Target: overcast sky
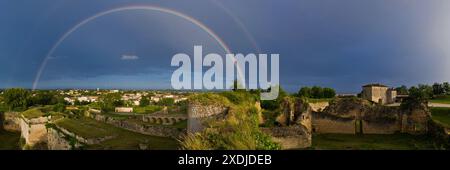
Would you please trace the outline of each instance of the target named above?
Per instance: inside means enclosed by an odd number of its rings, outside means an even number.
[[[21,0],[1,0],[0,8],[0,88],[17,87],[31,88],[41,65],[50,49],[70,29],[87,18],[108,10],[128,6],[151,5],[170,9],[186,14],[199,21],[212,30],[236,53],[280,53],[280,80],[283,87],[289,91],[297,91],[299,87],[316,85],[333,87],[339,92],[359,92],[363,84],[375,82],[393,86],[450,81],[450,0],[338,0],[316,0],[312,1],[292,0],[216,0],[153,1],[113,0],[104,1],[96,0],[41,0],[37,1]],[[50,56],[37,87],[42,88],[154,88],[165,89],[170,88],[170,76],[176,68],[170,66],[172,56],[177,53],[192,54],[194,45],[202,45],[205,49],[205,53],[212,52],[224,54],[224,50],[219,46],[218,42],[198,26],[182,18],[166,13],[149,10],[126,10],[105,15],[83,25],[67,37]]]

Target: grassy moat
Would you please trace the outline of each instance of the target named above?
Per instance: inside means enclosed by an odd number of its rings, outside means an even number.
[[[426,136],[418,136],[406,134],[391,134],[387,135],[371,134],[362,135],[346,134],[314,134],[312,140],[312,149],[323,150],[432,150],[437,149],[434,144],[432,139],[431,139]]]
[[[146,135],[141,134],[133,132],[104,123],[96,121],[90,118],[84,118],[73,119],[63,119],[56,122],[57,125],[64,128],[69,130],[78,135],[87,138],[96,138],[110,136],[114,137],[94,145],[89,145],[83,148],[86,149],[127,149],[139,149],[139,145],[143,144],[150,149],[154,150],[165,149],[177,149],[179,144],[176,140],[166,137],[161,137]]]
[[[20,132],[12,132],[6,131],[2,129],[0,129],[0,150],[16,150],[20,148],[19,145],[20,136]]]

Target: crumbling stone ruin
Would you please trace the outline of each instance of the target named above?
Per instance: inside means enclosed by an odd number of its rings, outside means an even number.
[[[47,139],[47,131],[45,125],[49,120],[49,117],[44,116],[33,118],[27,118],[23,116],[18,112],[6,112],[2,114],[3,119],[2,124],[2,128],[8,131],[21,132],[21,137],[24,140],[23,147],[27,148],[42,149],[46,149]]]
[[[281,114],[276,118],[276,122],[281,126],[277,127],[272,127],[263,130],[271,135],[273,140],[281,145],[283,149],[306,148],[311,146],[312,136],[311,116],[312,110],[308,103],[302,99],[298,98],[293,98],[285,97],[281,103]]]
[[[21,129],[20,126],[19,116],[21,114],[17,112],[5,112],[0,114],[0,121],[2,126],[0,128],[1,128],[8,131],[20,132]]]
[[[367,100],[356,98],[339,98],[330,102],[329,106],[321,112],[314,112],[313,115],[312,122],[313,132],[318,133],[336,133],[359,134],[392,134],[398,132],[414,134],[422,134],[428,132],[428,125],[431,120],[431,115],[426,106],[422,105],[409,109],[402,109],[398,107],[391,107],[373,104]]]
[[[184,114],[158,114],[155,113],[151,114],[142,116],[142,120],[143,122],[147,122],[159,124],[168,125],[172,125],[179,122],[186,120],[187,120],[187,116]]]
[[[192,102],[188,104],[188,123],[187,132],[189,133],[193,133],[201,131],[204,129],[204,125],[205,121],[213,119],[221,115],[224,116],[226,113],[228,109],[227,107],[220,105],[203,105],[199,103],[196,103]]]
[[[281,103],[282,112],[276,119],[278,126],[272,127],[259,127],[263,132],[271,136],[273,141],[279,143],[283,149],[306,148],[311,146],[311,137],[312,139],[311,130],[311,108],[306,102],[300,99],[296,99],[287,97]],[[221,105],[207,104],[194,103],[190,102],[188,108],[188,133],[193,133],[203,131],[205,122],[212,120],[224,118],[227,114],[228,108]],[[261,125],[264,119],[261,113],[262,110],[259,102],[255,102],[255,107],[258,112],[258,120]]]
[[[148,119],[140,121],[135,121],[126,119],[124,120],[118,119],[100,114],[91,113],[90,116],[97,121],[105,123],[121,128],[138,133],[155,136],[164,137],[170,137],[176,139],[177,139],[186,132],[185,129],[179,129],[172,127],[163,126],[151,124],[146,124],[146,123]],[[159,117],[154,119],[161,119],[156,121],[162,122],[167,121],[167,122],[172,121],[172,120],[168,118],[164,119]],[[174,122],[183,120],[186,118],[179,118],[179,120],[173,120]]]

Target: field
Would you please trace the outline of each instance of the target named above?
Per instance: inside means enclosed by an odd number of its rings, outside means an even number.
[[[29,119],[36,118],[46,115],[44,114],[46,113],[42,112],[41,108],[33,108],[28,110],[27,110],[23,112],[22,113],[22,114],[24,117]]]
[[[313,136],[312,143],[312,149],[339,150],[431,150],[435,148],[431,140],[424,136],[416,136],[405,134],[379,135],[363,135],[341,134],[318,134]]]
[[[432,119],[436,122],[437,122],[442,125],[446,127],[446,128],[450,128],[450,108],[430,108],[430,109],[432,113]]]
[[[144,144],[150,149],[178,149],[178,143],[176,140],[169,138],[144,135],[133,132],[119,128],[115,127],[111,125],[99,122],[89,118],[81,118],[79,119],[66,119],[56,122],[57,125],[67,129],[72,132],[80,136],[87,138],[95,138],[109,136],[116,136],[112,139],[110,139],[95,145],[87,146],[86,149],[138,149],[139,144]]]
[[[77,135],[87,138],[96,138],[101,137],[110,136],[114,135],[114,131],[109,129],[110,127],[106,124],[101,123],[89,118],[81,118],[79,119],[64,119],[56,122],[56,125],[69,130]]]
[[[0,150],[18,150],[19,148],[20,133],[18,132],[11,132],[5,131],[0,129]]]
[[[444,96],[440,96],[435,98],[431,100],[430,101],[430,102],[435,103],[437,103],[450,104],[450,95],[446,95]]]
[[[159,111],[163,109],[163,107],[155,105],[151,105],[143,107],[138,106],[140,107],[134,107],[133,109],[135,113],[143,114],[147,114],[152,113]]]

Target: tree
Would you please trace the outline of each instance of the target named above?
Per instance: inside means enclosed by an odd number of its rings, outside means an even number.
[[[303,87],[299,90],[298,95],[300,97],[312,98],[311,97],[311,88],[309,87]]]
[[[107,112],[109,112],[114,111],[115,107],[120,106],[121,106],[125,103],[121,100],[121,95],[118,93],[109,93],[102,96],[101,97],[100,108],[101,106],[102,111]]]
[[[433,88],[431,86],[423,84],[419,84],[418,87],[419,92],[420,90],[421,95],[426,96],[424,97],[429,98],[433,97]]]
[[[60,102],[55,93],[48,91],[36,91],[31,98],[31,105],[52,105],[56,104]]]
[[[440,95],[445,93],[445,91],[443,85],[439,83],[434,83],[432,87],[433,94],[436,95]]]
[[[29,102],[30,95],[29,91],[25,90],[21,88],[10,88],[12,89],[8,89],[4,92],[3,96],[5,104],[8,106],[9,110],[26,110],[30,101]]]
[[[323,88],[323,97],[326,98],[332,98],[336,96],[336,93],[334,89],[330,88]]]
[[[313,86],[311,89],[311,97],[314,98],[321,98],[325,97],[323,95],[323,89],[321,87],[317,86]]]
[[[409,97],[406,100],[402,101],[401,106],[403,109],[407,109],[412,108],[418,106],[423,103],[427,103],[427,102],[432,96],[432,90],[430,86],[423,85],[419,85],[419,87],[412,86],[409,90],[408,93],[409,93]]]
[[[147,96],[143,96],[141,99],[139,105],[140,103],[140,106],[144,107],[150,105],[150,101],[148,97]]]
[[[64,112],[66,109],[66,105],[63,103],[60,103],[53,105],[53,111],[58,112]]]
[[[403,86],[398,87],[395,89],[397,92],[397,94],[402,95],[407,95],[408,93],[408,89],[405,85],[401,85]]]
[[[443,84],[443,88],[446,94],[450,94],[450,86],[449,82],[444,82]]]
[[[167,106],[171,106],[175,103],[173,98],[164,98],[160,100],[159,103],[160,105]]]

